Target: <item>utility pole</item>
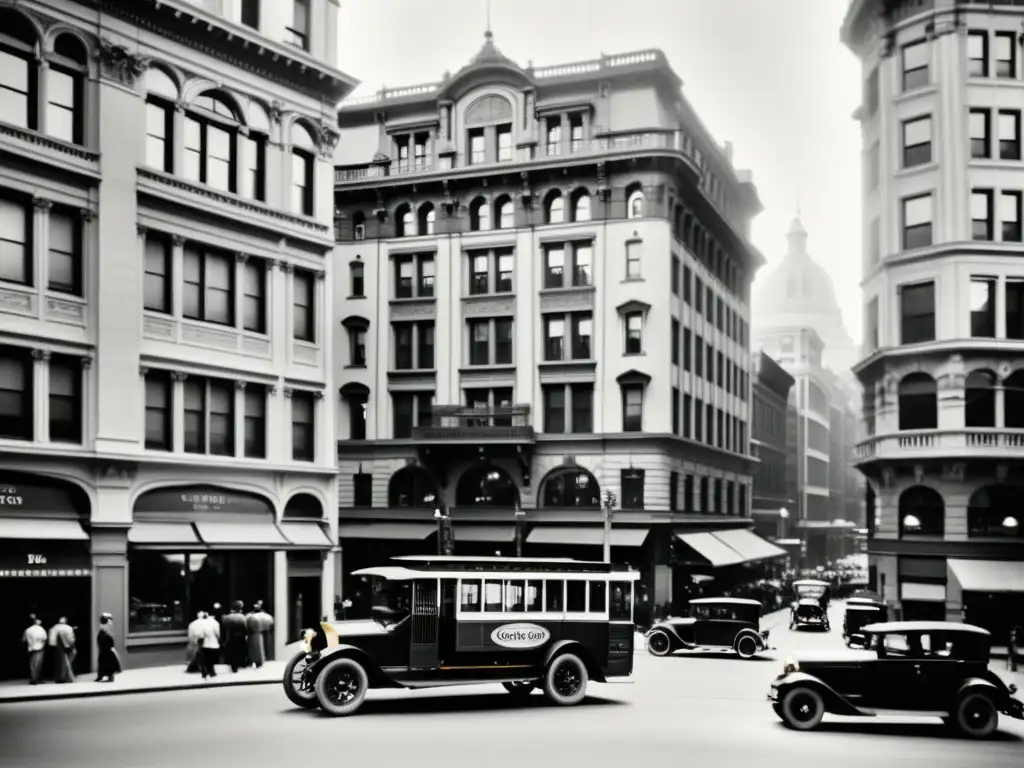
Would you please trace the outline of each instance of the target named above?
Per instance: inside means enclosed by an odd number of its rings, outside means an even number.
[[[617,499],[615,493],[609,490],[605,490],[603,494],[603,520],[604,526],[603,549],[603,560],[607,563],[611,563],[611,543],[612,521],[612,511]]]

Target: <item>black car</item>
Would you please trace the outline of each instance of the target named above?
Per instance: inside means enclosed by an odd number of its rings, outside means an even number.
[[[974,738],[987,737],[997,729],[999,713],[1024,721],[1024,703],[1013,697],[1017,686],[1006,684],[989,669],[991,633],[975,626],[951,622],[911,622],[869,624],[852,638],[857,649],[788,658],[782,674],[772,682],[768,698],[783,723],[792,729],[804,731],[815,729],[826,714],[868,717],[886,713],[907,716],[934,716],[961,733]]]
[[[884,602],[863,598],[854,597],[847,600],[845,609],[843,627],[843,637],[849,645],[853,635],[859,633],[862,628],[867,625],[888,621],[888,607]]]
[[[690,617],[672,618],[657,623],[645,633],[649,653],[656,656],[666,656],[678,650],[735,650],[741,658],[748,659],[769,648],[768,642],[769,630],[760,630],[761,605],[758,601],[739,598],[702,598],[689,601]]]
[[[811,598],[799,599],[791,608],[790,625],[790,630],[800,630],[806,627],[811,627],[822,629],[826,632],[830,632],[830,624],[827,610],[821,604],[819,600]]]

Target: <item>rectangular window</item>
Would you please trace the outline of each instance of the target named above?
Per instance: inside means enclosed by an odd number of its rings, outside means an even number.
[[[234,446],[235,402],[233,385],[229,382],[211,381],[209,385],[209,452],[215,455],[231,456],[235,454]]]
[[[313,183],[313,172],[314,162],[312,156],[300,150],[292,150],[292,191],[291,210],[296,213],[312,216],[314,212],[313,195],[314,188]]]
[[[588,286],[592,285],[592,246],[588,244],[584,245],[578,245],[574,248],[573,255],[573,286],[580,287]]]
[[[578,434],[589,434],[593,432],[593,407],[594,385],[589,383],[583,384],[572,384],[570,388],[572,403],[572,417],[571,432]]]
[[[504,252],[497,253],[497,267],[498,271],[495,289],[496,293],[512,293],[513,291],[514,257],[512,253]]]
[[[173,109],[164,104],[150,101],[146,105],[146,166],[165,172],[172,172],[173,157],[172,146],[170,139],[173,128]],[[0,60],[4,56],[0,51]]]
[[[695,375],[703,378],[704,374],[704,345],[703,338],[699,335],[695,336],[693,357],[694,371]]]
[[[360,472],[352,475],[353,487],[353,503],[355,507],[372,507],[372,474],[368,473]]]
[[[1001,192],[1000,197],[1000,210],[999,210],[1002,240],[1006,242],[1021,242],[1022,238],[1022,192]]]
[[[588,360],[593,359],[592,343],[593,325],[591,313],[576,313],[571,316],[572,343],[571,352],[571,359],[578,360]]]
[[[704,435],[703,421],[704,407],[703,401],[699,398],[695,398],[693,413],[694,425],[693,438],[697,441],[703,441]]]
[[[549,248],[545,254],[545,266],[544,289],[562,288],[564,284],[564,250],[560,247],[558,248]]]
[[[477,579],[465,579],[460,582],[460,611],[468,613],[478,613],[482,611],[481,594],[481,580]]]
[[[902,204],[903,234],[903,249],[908,250],[931,246],[933,241],[933,199],[931,193],[903,199]]]
[[[544,359],[547,361],[559,361],[564,359],[565,341],[565,320],[560,317],[549,317],[545,319],[545,355]]]
[[[694,309],[697,314],[701,314],[703,311],[703,306],[704,288],[703,281],[698,276],[694,275]]]
[[[0,197],[0,280],[26,285],[32,284],[31,207],[18,201]],[[4,63],[0,57],[0,66]],[[3,92],[0,86],[0,98]]]
[[[169,373],[162,371],[148,371],[145,377],[145,448],[151,450],[172,451],[172,381]]]
[[[559,118],[547,120],[546,143],[546,154],[549,156],[555,156],[560,154],[561,134],[561,126]]]
[[[681,268],[681,262],[678,256],[674,255],[673,254],[671,264],[671,288],[673,295],[678,296],[680,295]]]
[[[498,126],[496,130],[498,155],[498,162],[509,162],[513,160],[512,133],[512,129],[510,125]]]
[[[671,428],[672,434],[679,434],[680,430],[681,405],[680,400],[680,391],[678,387],[673,386],[671,390],[671,406],[672,410],[671,421]]]
[[[578,152],[582,149],[584,133],[583,135],[583,125],[581,117],[572,117],[570,120],[570,146],[572,154]]]
[[[1017,79],[1016,47],[1016,35],[1012,32],[996,32],[993,39],[995,51],[995,77],[1002,79]]]
[[[350,365],[356,367],[366,367],[366,330],[362,328],[350,328],[348,331],[350,355]]]
[[[414,368],[413,349],[413,323],[394,323],[393,326],[395,341],[395,370],[410,370]]]
[[[544,433],[561,434],[566,432],[566,415],[565,386],[561,384],[555,385],[546,385],[542,387],[544,404]]]
[[[0,111],[5,121],[20,128],[33,129],[37,128],[35,95],[37,91],[37,65],[31,54],[27,52],[15,55],[0,48]]]
[[[365,296],[365,268],[363,262],[357,262],[350,265],[350,293],[352,298],[359,298]]]
[[[910,344],[931,341],[935,340],[935,306],[934,285],[933,281],[914,285],[905,285],[899,288],[901,320],[901,344]]]
[[[489,579],[484,581],[484,612],[503,612],[503,593],[501,580],[495,580]]]
[[[932,139],[931,130],[932,124],[930,115],[905,121],[902,126],[903,132],[903,168],[909,168],[929,163],[932,159]]]
[[[486,146],[485,137],[483,129],[473,129],[469,131],[470,165],[476,165],[486,163]]]
[[[365,397],[360,399],[355,397],[347,400],[347,404],[349,419],[349,440],[366,440],[366,419],[367,401]]]
[[[232,298],[233,290],[234,263],[227,255],[208,250],[202,250],[194,244],[189,244],[185,247],[183,270],[183,313],[186,318],[225,325],[234,325]]]
[[[641,243],[637,242],[627,242],[626,247],[626,280],[636,280],[641,279]]]
[[[52,442],[82,443],[82,368],[80,359],[61,355],[53,355],[50,361],[49,370],[49,437]]]
[[[642,314],[638,312],[631,312],[626,314],[625,319],[625,329],[626,333],[624,354],[642,354],[643,350],[643,321]]]
[[[248,458],[266,458],[266,391],[263,386],[249,383],[246,388],[244,395],[244,455]]]
[[[692,434],[692,424],[691,420],[692,402],[692,396],[688,394],[683,396],[682,417],[682,436],[687,439],[691,438]]]
[[[489,293],[489,269],[490,257],[487,252],[471,255],[470,295],[481,295]]]
[[[1005,291],[1006,296],[1005,303],[1005,309],[1006,339],[1024,340],[1024,280],[1007,280]]]
[[[261,0],[241,0],[241,20],[242,24],[253,29],[259,30],[260,24],[260,17],[259,13]]]
[[[671,324],[671,362],[677,366],[680,362],[680,343],[681,325],[678,319],[672,317]]]
[[[968,56],[968,76],[973,77],[988,77],[988,36],[986,31],[969,31],[967,40]]]
[[[145,242],[144,309],[164,313],[171,313],[171,244],[166,238],[151,234],[147,236]]]
[[[296,269],[293,275],[293,338],[299,340],[310,342],[316,342],[314,302],[315,276],[310,272]]]
[[[544,598],[546,612],[559,613],[564,612],[565,600],[565,581],[549,579],[545,581]]]
[[[622,494],[621,505],[622,510],[644,510],[645,484],[645,470],[641,469],[630,468],[620,470],[620,481]]]
[[[490,321],[486,320],[469,321],[469,335],[470,339],[469,358],[469,364],[477,366],[489,364],[490,332]]]
[[[495,328],[495,364],[500,365],[513,363],[513,320],[504,318],[494,320]]]
[[[411,393],[397,392],[392,394],[393,426],[393,437],[397,439],[404,439],[411,438],[414,426],[414,398]]]
[[[284,43],[303,49],[309,51],[310,13],[309,0],[293,0],[293,12],[291,25],[285,28]]]
[[[682,279],[683,291],[683,300],[687,303],[691,303],[692,290],[691,289],[691,269],[685,265],[683,267]]]
[[[984,277],[972,277],[970,284],[971,337],[976,338],[995,338],[995,301],[996,279]]]
[[[1019,110],[1000,110],[998,114],[998,124],[999,158],[1005,160],[1021,160],[1021,141],[1020,130],[1021,114]]]
[[[435,333],[434,321],[426,321],[417,324],[418,339],[417,346],[417,352],[418,356],[416,364],[417,368],[423,370],[429,370],[435,368],[435,341],[434,337]]]
[[[971,152],[971,157],[977,159],[990,158],[990,111],[986,109],[972,109],[969,113],[969,132]]]
[[[80,296],[82,292],[82,242],[81,219],[77,214],[70,211],[54,208],[50,213],[49,221],[48,286],[49,290]]]
[[[414,277],[415,265],[413,259],[409,258],[395,259],[395,297],[400,299],[413,297]]]
[[[590,581],[588,584],[588,613],[599,613],[603,614],[607,608],[607,583],[603,581]]]
[[[242,321],[244,330],[262,334],[266,332],[265,293],[266,264],[260,260],[255,261],[250,260],[245,263],[243,272]]]
[[[81,75],[66,72],[51,65],[46,82],[48,104],[46,106],[47,133],[51,136],[69,143],[81,144],[82,140],[82,86]]]
[[[247,137],[241,137],[240,144],[240,149],[242,168],[242,195],[251,199],[261,201],[265,200],[265,153],[266,143],[264,139],[257,134],[251,134]]]
[[[643,388],[639,386],[624,386],[622,390],[623,406],[623,432],[641,432],[643,424]]]
[[[314,392],[295,390],[292,394],[292,460],[311,462],[315,460],[315,432],[314,421],[315,403]]]
[[[205,453],[207,444],[206,415],[207,402],[206,395],[206,381],[202,379],[189,377],[184,383],[184,436],[185,442],[184,451],[190,453]]]
[[[434,285],[435,279],[434,266],[434,260],[432,256],[421,256],[418,260],[418,296],[422,298],[434,297]]]
[[[991,241],[993,237],[993,229],[992,204],[993,194],[992,190],[982,190],[972,190],[971,201],[972,239],[976,241]]]
[[[684,371],[690,372],[691,368],[691,358],[692,332],[688,327],[683,330],[683,344],[682,359]]]
[[[903,83],[903,90],[907,91],[926,86],[930,83],[929,70],[930,49],[927,41],[922,40],[903,47],[902,55]]]
[[[565,609],[567,613],[584,613],[586,609],[587,585],[587,581],[575,580],[566,580],[566,607]]]

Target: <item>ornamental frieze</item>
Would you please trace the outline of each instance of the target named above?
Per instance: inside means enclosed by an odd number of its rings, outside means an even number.
[[[93,54],[99,65],[99,72],[101,77],[125,86],[134,87],[137,78],[145,72],[146,66],[144,61],[139,57],[133,54],[124,46],[115,44],[105,38],[101,38],[98,45]]]

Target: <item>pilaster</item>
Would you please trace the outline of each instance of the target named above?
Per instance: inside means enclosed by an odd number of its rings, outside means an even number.
[[[246,254],[239,252],[235,254],[235,268],[234,279],[235,293],[233,325],[238,329],[241,330],[243,326],[243,315],[245,276],[245,267],[248,257]]]
[[[48,126],[47,113],[50,68],[49,63],[45,58],[38,59],[37,82],[37,106],[36,110],[37,118],[37,124],[36,129],[39,133],[46,134]]]
[[[41,293],[48,288],[49,280],[48,260],[49,240],[49,225],[52,202],[36,196],[33,200],[32,249],[33,266],[32,285]]]
[[[235,436],[234,447],[234,454],[236,458],[243,458],[245,454],[245,403],[246,381],[236,380],[234,392],[234,432]]]
[[[172,235],[171,263],[171,275],[172,285],[171,308],[173,317],[180,319],[183,315],[182,279],[184,262],[184,247],[186,240],[182,235]]]
[[[185,432],[184,421],[184,382],[188,379],[188,374],[181,372],[172,372],[172,399],[171,403],[172,417],[172,453],[184,453]]]
[[[50,350],[34,349],[32,355],[34,363],[33,368],[33,401],[35,405],[34,413],[33,434],[36,443],[49,443],[49,363],[51,355]]]

